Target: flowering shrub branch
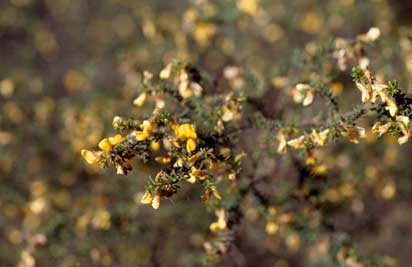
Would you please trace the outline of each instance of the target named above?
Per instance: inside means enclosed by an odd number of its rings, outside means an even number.
[[[286,76],[275,83],[287,89],[285,101],[291,100],[308,109],[319,98],[326,99],[327,111],[323,112],[321,123],[311,121],[308,125],[290,122],[286,116],[268,116],[256,108],[262,98],[251,93],[261,81],[252,74],[237,67],[227,67],[223,74],[231,89],[221,92],[194,66],[180,61],[169,63],[157,76],[145,70],[138,94],[132,104],[139,108],[148,105],[154,105],[152,113],[141,119],[115,117],[112,124],[118,134],[101,140],[98,146],[100,150],[90,151],[85,149],[80,152],[88,163],[106,167],[112,164],[120,175],[128,175],[132,169],[132,160],[137,159],[145,163],[155,163],[164,167],[153,177],[148,177],[147,186],[140,203],[151,205],[155,209],[159,208],[163,200],[170,199],[186,184],[200,185],[203,191],[200,199],[215,212],[216,220],[210,224],[210,230],[215,234],[215,238],[205,242],[208,264],[214,262],[229,251],[237,237],[238,230],[243,218],[248,216],[244,206],[250,197],[255,199],[266,221],[265,230],[270,236],[276,234],[285,227],[291,227],[292,233],[285,236],[285,244],[291,249],[297,249],[301,241],[296,232],[308,229],[331,233],[332,239],[341,245],[331,257],[341,266],[365,266],[356,257],[352,248],[340,237],[340,233],[323,218],[322,199],[314,200],[313,194],[321,195],[320,190],[329,190],[316,184],[311,192],[308,184],[325,180],[328,174],[322,162],[315,157],[316,150],[344,139],[354,144],[358,144],[367,137],[367,131],[371,131],[379,136],[386,134],[395,136],[399,144],[404,144],[410,139],[409,120],[412,113],[412,99],[400,89],[397,81],[381,82],[369,68],[370,62],[366,54],[366,48],[380,37],[379,28],[373,28],[353,40],[339,38],[319,48],[310,55],[302,55]],[[279,158],[278,154],[288,154],[300,176],[296,195],[290,194],[278,200],[261,192],[257,185],[271,175],[257,173],[262,157]],[[353,84],[360,92],[360,105],[347,112],[341,111],[336,90],[342,90],[336,83],[335,72],[346,73],[352,67]],[[257,136],[266,136],[266,156],[259,152],[260,140],[252,140],[253,148],[245,146],[248,131],[255,131]],[[375,124],[367,130],[359,122],[362,118],[376,116]],[[304,203],[301,208],[287,209],[296,202]],[[296,156],[293,150],[299,151]]]

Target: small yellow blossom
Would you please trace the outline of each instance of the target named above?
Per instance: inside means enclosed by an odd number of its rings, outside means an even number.
[[[82,157],[87,161],[87,163],[91,164],[98,163],[100,159],[101,153],[101,152],[94,151],[90,151],[85,149],[82,149],[81,152]]]
[[[143,93],[141,93],[138,97],[134,99],[133,104],[139,107],[143,106],[147,98],[147,93],[145,92]]]
[[[111,151],[112,147],[112,146],[107,138],[105,138],[99,142],[98,146],[101,150],[106,151]]]
[[[112,146],[114,146],[122,142],[123,138],[120,134],[116,134],[115,136],[111,137],[108,138],[109,141]]]
[[[361,127],[357,126],[344,126],[344,128],[341,132],[343,136],[347,137],[350,142],[357,144],[359,143],[359,139],[361,138],[365,138],[366,136],[365,129]]]
[[[193,32],[194,39],[197,41],[200,46],[206,46],[209,42],[211,38],[215,35],[217,31],[217,27],[213,24],[208,22],[199,22],[196,26]]]
[[[172,68],[171,64],[168,64],[160,73],[160,79],[167,79],[169,78],[171,74]]]
[[[286,153],[287,149],[287,141],[285,133],[281,130],[282,131],[279,131],[276,137],[279,142],[279,144],[277,150],[278,153]]]
[[[391,125],[391,123],[389,122],[385,124],[382,124],[383,123],[379,122],[380,121],[376,122],[372,128],[372,132],[375,133],[376,133],[380,136],[379,137],[384,134],[390,129]]]
[[[184,141],[188,139],[197,139],[197,135],[193,125],[191,124],[183,124],[175,128],[175,132],[176,136],[179,140]]]
[[[410,135],[409,130],[409,117],[405,116],[396,116],[396,118],[397,124],[403,134],[404,135],[398,138],[398,142],[400,145],[406,143],[409,139]]]
[[[152,206],[154,209],[158,209],[160,206],[160,195],[155,195],[153,198],[152,202]]]
[[[193,139],[188,139],[186,142],[186,149],[189,153],[193,152],[196,148],[196,141]]]
[[[218,219],[217,221],[212,223],[210,226],[210,230],[213,232],[218,232],[226,229],[227,228],[226,215],[225,211],[222,209],[216,211],[216,215]]]
[[[118,144],[122,141],[123,137],[119,134],[116,135],[112,137],[106,138],[105,138],[100,141],[98,145],[100,149],[107,152],[112,150],[113,146],[117,145]]]
[[[112,123],[113,127],[117,128],[118,126],[119,128],[119,122],[121,121],[121,117],[117,116],[115,116]]]
[[[158,156],[160,157],[156,157],[155,160],[157,162],[162,164],[166,164],[170,163],[171,159],[169,156]]]
[[[161,145],[160,142],[161,141],[157,141],[153,140],[150,145],[151,150],[153,151],[157,151],[159,150]]]
[[[237,3],[237,5],[238,9],[249,15],[253,16],[254,15],[257,13],[258,5],[258,4],[257,0],[238,0]]]
[[[317,131],[313,129],[310,137],[315,144],[319,146],[323,146],[324,145],[326,140],[328,136],[328,134],[330,130],[328,129],[326,129],[318,133]]]
[[[279,229],[279,225],[276,223],[272,221],[271,221],[266,224],[265,229],[266,233],[270,235],[273,235],[277,233]]]
[[[189,173],[189,178],[186,179],[186,181],[192,184],[194,184],[196,181],[196,176],[191,173],[190,175]]]
[[[151,122],[147,120],[145,120],[140,126],[142,130],[143,131],[137,131],[135,136],[138,141],[142,141],[147,139],[151,135],[151,131],[153,128],[153,126]]]
[[[358,82],[356,82],[356,86],[361,92],[361,98],[363,103],[364,103],[370,100],[372,96],[372,88],[370,84],[366,84],[366,85],[362,83]]]
[[[305,136],[300,136],[300,137],[293,139],[287,142],[288,145],[296,149],[303,148],[304,146]]]
[[[295,89],[292,93],[293,99],[296,103],[302,103],[303,106],[307,106],[311,104],[313,102],[314,96],[314,89],[307,84],[304,84],[300,83],[296,85]]]
[[[391,116],[394,117],[398,111],[398,108],[395,101],[393,99],[389,98],[387,98],[386,101],[387,107],[386,105],[385,109],[388,110]]]
[[[146,83],[152,80],[153,76],[154,75],[150,72],[146,70],[143,72],[144,82]]]
[[[140,202],[143,204],[151,204],[153,200],[153,195],[151,193],[147,192],[142,196],[142,198]]]

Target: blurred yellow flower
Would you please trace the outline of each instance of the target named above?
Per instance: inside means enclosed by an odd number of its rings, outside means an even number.
[[[145,92],[143,93],[141,93],[138,97],[133,100],[133,104],[139,107],[143,106],[147,98],[147,93]]]
[[[222,209],[220,209],[216,211],[216,215],[218,219],[215,223],[214,221],[210,226],[210,229],[212,232],[216,232],[224,230],[227,228],[226,215],[225,211]]]
[[[95,151],[91,151],[84,149],[82,149],[81,152],[82,157],[88,162],[86,163],[92,164],[97,163],[100,159],[101,154],[102,152]]]

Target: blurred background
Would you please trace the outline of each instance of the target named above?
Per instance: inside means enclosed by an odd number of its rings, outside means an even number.
[[[279,78],[286,74],[298,51],[310,52],[317,42],[326,42],[335,37],[353,38],[373,27],[379,27],[383,38],[370,52],[371,68],[379,71],[384,79],[398,79],[405,90],[410,89],[412,50],[412,1],[366,0],[187,0],[175,1],[153,0],[0,0],[0,266],[62,266],[200,266],[203,253],[203,243],[208,237],[209,224],[214,220],[214,215],[207,212],[199,199],[199,193],[184,189],[180,197],[164,204],[158,212],[138,204],[148,176],[156,166],[140,165],[128,176],[117,176],[114,170],[101,170],[85,163],[79,154],[82,148],[93,149],[101,138],[113,133],[111,123],[113,116],[140,116],[151,109],[138,109],[132,106],[143,69],[157,72],[167,63],[176,58],[189,61],[218,79],[222,77],[224,67],[232,65],[246,67],[258,74],[268,90],[278,90]],[[343,182],[328,192],[334,211],[332,217],[340,229],[353,234],[362,253],[376,252],[389,255],[394,266],[410,266],[410,252],[412,248],[412,229],[410,143],[400,147],[389,140],[372,140],[349,151],[338,146],[321,156],[332,166],[338,165]],[[250,204],[236,251],[229,255],[224,266],[332,266],[311,264],[301,256],[321,252],[322,247],[304,247],[291,250],[279,243],[278,239],[265,233],[265,223],[259,219],[259,213]],[[360,100],[348,76],[348,83],[338,87],[336,94],[348,94],[348,103]],[[268,99],[266,106],[276,110],[278,101]],[[267,182],[266,187],[281,186],[277,180]],[[355,194],[348,188],[356,187]],[[287,169],[278,175],[287,175]]]

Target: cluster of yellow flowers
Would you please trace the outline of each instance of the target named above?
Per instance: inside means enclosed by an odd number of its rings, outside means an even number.
[[[409,116],[399,115],[399,109],[395,99],[388,91],[389,85],[381,83],[377,83],[374,75],[368,70],[365,70],[362,72],[363,76],[356,83],[357,88],[361,91],[362,97],[362,102],[368,102],[375,103],[379,97],[381,101],[385,106],[385,110],[387,110],[392,118],[393,120],[385,123],[379,122],[381,121],[376,122],[372,128],[372,132],[376,133],[380,136],[386,133],[393,127],[399,129],[402,135],[398,139],[398,144],[403,144],[407,142],[410,136],[409,127]]]
[[[172,78],[175,84],[178,88],[179,93],[184,99],[189,98],[193,96],[201,96],[203,89],[201,85],[190,77],[187,68],[174,69],[174,63],[169,63],[160,73],[160,79],[165,80]]]
[[[355,42],[350,41],[342,38],[337,38],[335,41],[335,50],[332,55],[337,61],[337,64],[340,70],[344,71],[348,68],[349,62],[354,62],[358,65],[363,69],[367,69],[371,61],[366,57],[363,47],[366,44],[376,41],[380,37],[381,33],[379,28],[374,27],[369,29],[367,33],[359,35]]]
[[[186,107],[188,98],[201,95],[202,90],[200,73],[188,65],[176,61],[167,65],[159,74],[159,83],[153,83],[154,75],[146,70],[143,74],[142,86],[144,91],[132,102],[135,106],[142,107],[151,96],[156,103],[152,115],[141,121],[116,116],[113,120],[113,129],[124,132],[129,131],[126,135],[117,134],[101,140],[98,145],[100,150],[96,151],[82,150],[81,154],[89,164],[99,163],[102,167],[111,162],[116,168],[118,174],[127,175],[132,168],[129,160],[140,155],[143,161],[152,160],[165,166],[150,182],[140,201],[143,204],[150,204],[155,209],[159,209],[161,199],[170,198],[178,189],[177,182],[184,180],[193,185],[198,181],[206,188],[201,198],[204,202],[208,202],[213,195],[218,201],[222,198],[215,184],[225,179],[234,187],[236,183],[237,167],[244,156],[243,152],[234,156],[232,150],[213,141],[208,143],[200,139],[194,123],[188,123],[188,118],[184,118],[184,123],[179,123],[180,116],[175,117],[166,111],[164,97],[168,94],[175,98],[180,106]],[[235,97],[234,93],[218,95],[220,99],[212,109],[214,128],[213,134],[221,135],[225,129],[225,123],[241,120],[241,105],[240,98]],[[219,227],[223,226],[222,219],[219,219]]]

